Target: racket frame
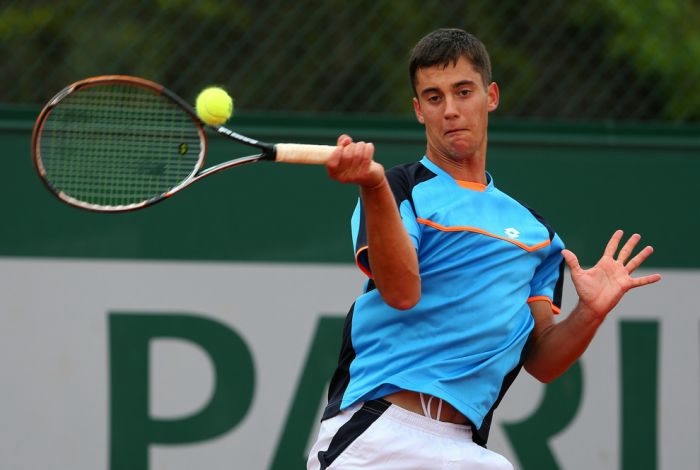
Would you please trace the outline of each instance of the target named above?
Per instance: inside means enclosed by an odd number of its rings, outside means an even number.
[[[208,126],[200,120],[192,106],[172,91],[157,83],[140,77],[125,75],[102,75],[83,79],[68,85],[51,98],[39,113],[34,126],[31,139],[32,159],[35,168],[42,181],[51,193],[67,204],[95,212],[125,212],[144,208],[166,199],[198,180],[205,177],[232,167],[264,160],[275,161],[277,153],[275,145],[247,137],[223,126]],[[175,104],[188,115],[197,129],[200,141],[200,151],[192,172],[179,183],[164,193],[140,202],[122,205],[103,205],[90,203],[76,199],[53,185],[49,178],[41,157],[40,142],[45,123],[53,110],[67,97],[84,88],[112,84],[119,84],[141,87],[163,96]],[[245,145],[258,149],[260,153],[237,158],[204,169],[208,144],[208,140],[205,126],[214,130],[220,135]],[[298,144],[280,144],[284,146],[298,147]],[[312,148],[325,146],[307,146]],[[323,163],[314,161],[309,163]]]

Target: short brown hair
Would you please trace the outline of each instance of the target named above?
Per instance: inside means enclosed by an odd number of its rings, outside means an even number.
[[[432,67],[438,65],[446,66],[451,63],[455,65],[461,56],[468,59],[476,70],[481,75],[485,88],[492,82],[492,74],[490,58],[485,46],[477,37],[463,30],[454,28],[442,28],[434,31],[425,36],[416,44],[411,53],[409,63],[409,73],[412,87],[415,95],[416,91],[415,77],[418,69]]]

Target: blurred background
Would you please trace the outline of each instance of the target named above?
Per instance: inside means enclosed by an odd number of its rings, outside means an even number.
[[[236,112],[228,127],[264,141],[332,144],[342,131],[376,144],[376,159],[387,166],[420,158],[425,150],[424,132],[413,116],[407,62],[411,47],[425,34],[439,27],[460,27],[476,34],[489,49],[502,100],[490,119],[488,167],[499,187],[546,217],[585,265],[594,264],[613,230],[638,231],[656,250],[641,271],[660,271],[665,280],[625,299],[581,360],[561,379],[546,386],[520,377],[496,414],[490,446],[526,470],[588,469],[641,470],[700,468],[700,314],[694,294],[700,281],[700,254],[697,180],[700,175],[700,2],[696,0],[297,0],[293,2],[265,0],[0,0],[0,144],[5,179],[0,186],[0,367],[5,383],[0,393],[0,469],[54,468],[127,470],[250,468],[302,470],[337,351],[342,319],[363,281],[354,267],[348,220],[357,199],[357,188],[328,181],[323,168],[261,164],[242,167],[212,177],[147,210],[115,215],[85,212],[60,203],[44,189],[33,168],[30,147],[33,124],[43,104],[66,85],[91,75],[131,74],[157,81],[191,102],[203,87],[214,84],[227,88],[235,98]],[[215,164],[248,151],[211,134],[207,164]],[[564,293],[566,311],[577,298],[569,284]]]
[[[696,0],[631,1],[627,0],[501,0],[496,3],[485,0],[359,0],[351,2],[339,0],[285,2],[265,0],[214,1],[171,0],[102,2],[94,0],[4,0],[0,7],[0,69],[4,79],[0,99],[4,104],[41,104],[68,83],[90,75],[117,73],[140,75],[166,85],[189,100],[204,86],[216,82],[234,91],[240,109],[249,112],[353,113],[404,116],[411,113],[406,67],[409,50],[419,37],[435,27],[458,26],[476,33],[491,51],[495,79],[504,93],[499,118],[550,119],[572,121],[663,121],[677,123],[700,122],[700,6]]]

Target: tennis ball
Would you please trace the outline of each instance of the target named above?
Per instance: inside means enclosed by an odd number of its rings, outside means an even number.
[[[229,94],[221,87],[212,86],[206,88],[200,92],[196,99],[196,111],[199,118],[205,123],[212,126],[218,126],[223,124],[232,116],[234,107],[233,100]]]

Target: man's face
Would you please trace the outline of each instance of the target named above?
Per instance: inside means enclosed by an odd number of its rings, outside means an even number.
[[[415,79],[417,98],[413,99],[414,108],[418,121],[425,125],[427,138],[428,155],[432,160],[441,159],[448,159],[452,161],[460,161],[477,156],[485,157],[486,149],[486,137],[488,122],[488,113],[497,108],[499,96],[497,84],[492,83],[485,88],[480,74],[475,71],[468,59],[461,57],[456,64],[449,64],[445,67],[440,65],[417,70]]]

